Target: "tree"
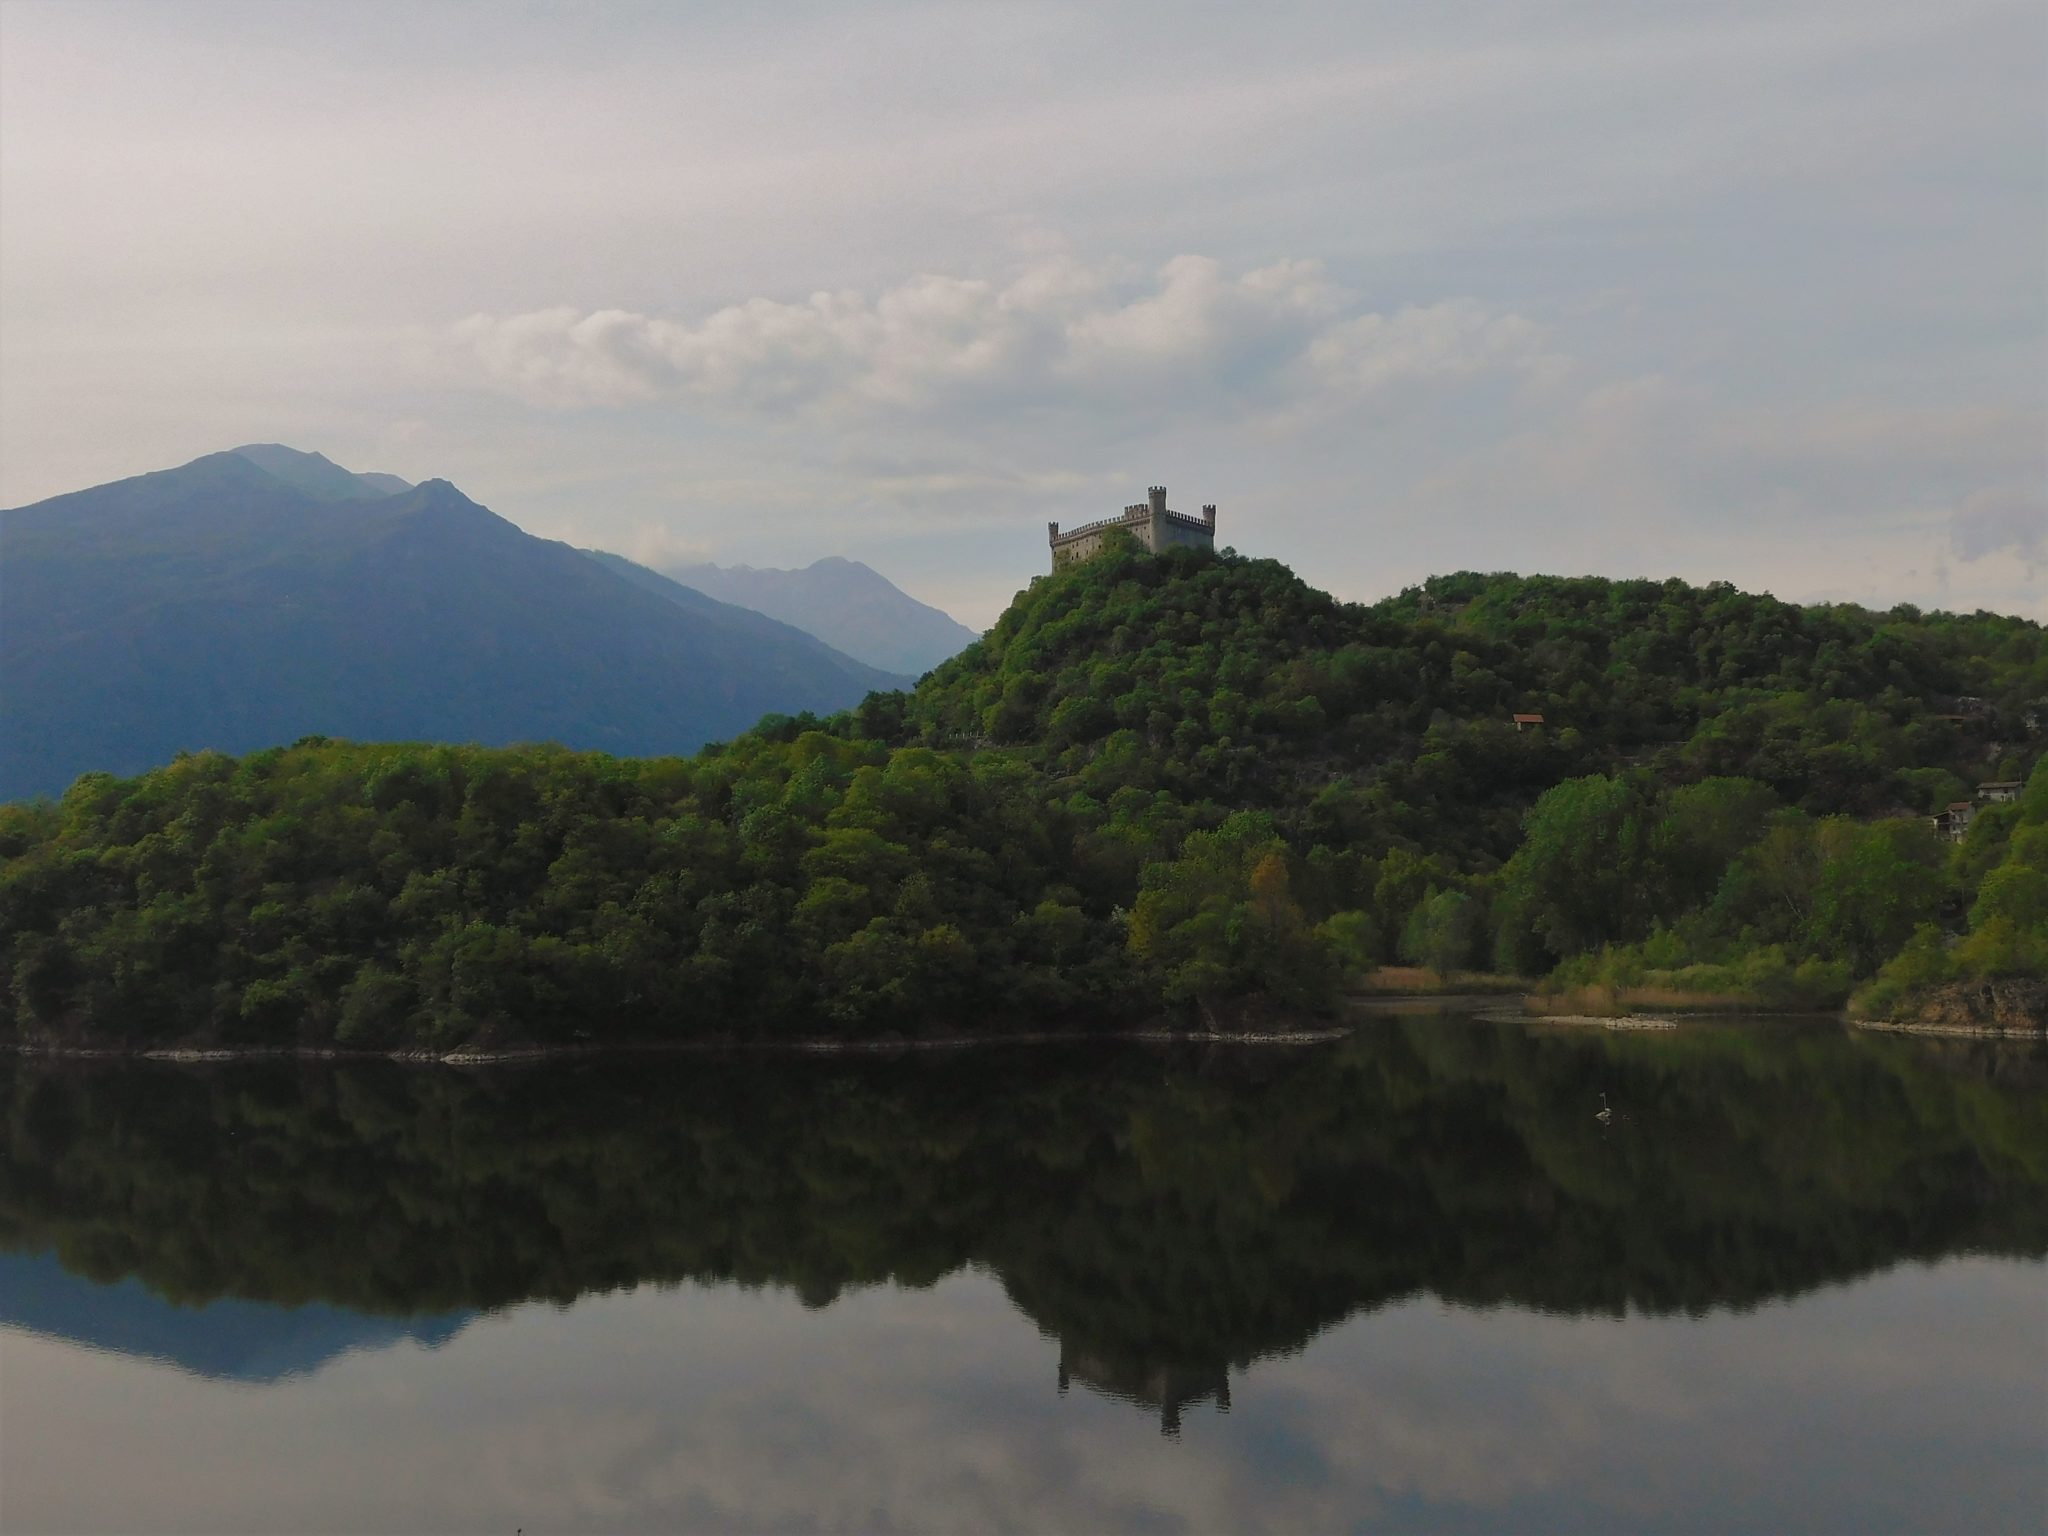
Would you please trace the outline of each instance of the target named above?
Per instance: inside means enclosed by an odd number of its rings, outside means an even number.
[[[1528,816],[1524,842],[1502,873],[1508,908],[1555,956],[1566,957],[1647,931],[1649,916],[1644,898],[1648,863],[1642,797],[1629,783],[1598,775],[1565,781],[1544,793]]]
[[[1402,943],[1403,957],[1444,977],[1471,966],[1480,929],[1478,905],[1464,890],[1434,891],[1416,906],[1404,928]]]
[[[1930,828],[1922,821],[1895,821],[1863,826],[1840,819],[1823,824],[1821,836],[1824,863],[1815,891],[1810,927],[1812,942],[1821,953],[1847,960],[1856,975],[1869,975],[1940,909],[1944,886],[1937,871],[1940,856]]]
[[[1329,958],[1292,895],[1283,842],[1274,833],[1269,818],[1242,812],[1214,831],[1191,834],[1178,860],[1149,866],[1130,922],[1131,952],[1161,975],[1167,997],[1178,1002],[1263,991],[1281,1001],[1311,1006],[1326,1002],[1331,979]]]
[[[1747,778],[1711,778],[1673,790],[1663,801],[1651,839],[1660,916],[1673,917],[1710,899],[1729,865],[1770,830],[1771,817],[1781,806],[1777,795],[1769,786]]]

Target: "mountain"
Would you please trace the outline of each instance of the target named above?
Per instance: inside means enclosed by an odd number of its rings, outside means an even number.
[[[546,740],[629,755],[686,752],[746,729],[768,713],[832,712],[905,680],[850,659],[798,629],[711,599],[677,603],[562,544],[534,538],[438,479],[410,487],[393,477],[354,475],[320,456],[263,444],[0,513],[5,602],[0,604],[0,799],[61,791],[82,771],[136,772],[187,750],[251,751],[309,735],[495,743]]]
[[[718,600],[750,608],[805,630],[843,652],[882,669],[919,676],[977,640],[977,634],[939,610],[909,596],[867,565],[839,557],[828,557],[796,570],[702,564],[667,568],[664,575]]]
[[[232,450],[234,455],[254,464],[291,487],[319,501],[370,500],[412,489],[411,483],[390,474],[354,474],[333,463],[322,454],[302,452],[277,444],[251,444]]]

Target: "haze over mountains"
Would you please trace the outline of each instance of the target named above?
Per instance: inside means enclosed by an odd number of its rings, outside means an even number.
[[[665,567],[665,573],[684,585],[726,602],[750,608],[806,630],[847,654],[885,670],[921,675],[980,637],[937,608],[915,600],[865,564],[832,555],[799,570],[705,564]]]
[[[190,749],[245,752],[312,735],[505,743],[538,739],[632,755],[690,751],[743,730],[768,712],[836,711],[906,679],[859,662],[787,624],[530,535],[438,479],[412,486],[395,476],[354,474],[322,457],[275,445],[253,446],[0,513],[0,798],[61,791],[82,771],[136,772]]]

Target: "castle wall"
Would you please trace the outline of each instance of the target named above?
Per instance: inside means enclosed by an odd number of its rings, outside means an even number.
[[[1102,550],[1103,536],[1098,532],[1055,545],[1053,549],[1054,568],[1088,558]]]
[[[1155,554],[1174,547],[1214,548],[1214,507],[1206,507],[1200,519],[1166,508],[1164,488],[1151,487],[1148,500],[1125,508],[1121,516],[1061,532],[1057,523],[1048,524],[1054,569],[1099,554],[1106,537],[1113,532],[1129,533],[1143,548]]]
[[[1148,547],[1156,553],[1168,548],[1183,547],[1195,547],[1209,549],[1214,547],[1214,533],[1212,529],[1190,526],[1177,520],[1162,520],[1153,526],[1151,539],[1147,541]]]

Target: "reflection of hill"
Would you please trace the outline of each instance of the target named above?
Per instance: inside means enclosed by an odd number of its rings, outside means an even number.
[[[2048,1253],[2048,1107],[2039,1048],[1708,1028],[1658,1035],[1545,1035],[1511,1025],[1390,1020],[1330,1048],[1202,1053],[1107,1045],[881,1061],[693,1057],[463,1073],[386,1065],[0,1066],[9,1136],[0,1159],[0,1247],[56,1250],[69,1270],[108,1281],[131,1275],[180,1302],[226,1297],[412,1315],[682,1278],[789,1286],[817,1306],[857,1282],[927,1283],[970,1261],[991,1268],[1023,1310],[1059,1339],[1069,1378],[1172,1414],[1263,1354],[1287,1350],[1355,1310],[1425,1289],[1455,1301],[1589,1312],[1740,1307],[1899,1262],[1965,1251]],[[1592,1118],[1603,1090],[1621,1114],[1606,1128]]]
[[[389,1318],[318,1304],[287,1308],[265,1302],[224,1299],[191,1309],[166,1301],[132,1278],[104,1286],[70,1273],[52,1256],[0,1255],[0,1327],[14,1327],[112,1352],[161,1360],[198,1376],[261,1383],[310,1372],[351,1351],[382,1348],[409,1339],[432,1349],[452,1338],[470,1319],[462,1313],[415,1319]]]

